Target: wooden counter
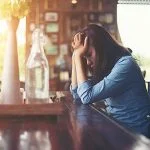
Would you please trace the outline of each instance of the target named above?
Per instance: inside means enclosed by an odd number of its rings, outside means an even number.
[[[78,103],[74,103],[71,95],[67,92],[65,92],[66,97],[63,99],[63,103],[65,110],[62,114],[56,116],[52,115],[30,116],[22,116],[0,117],[0,149],[7,150],[135,150],[139,149],[144,150],[149,150],[150,146],[150,141],[143,136],[139,135],[134,135],[126,130],[111,119],[106,116],[103,112],[97,111],[94,107],[87,105],[83,105]]]

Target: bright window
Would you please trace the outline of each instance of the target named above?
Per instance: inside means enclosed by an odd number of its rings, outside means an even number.
[[[117,17],[118,27],[120,35],[123,45],[132,49],[133,53],[133,54],[137,59],[140,66],[142,70],[146,70],[146,75],[145,80],[146,80],[150,81],[150,18],[150,5],[130,4],[118,4],[117,7]]]

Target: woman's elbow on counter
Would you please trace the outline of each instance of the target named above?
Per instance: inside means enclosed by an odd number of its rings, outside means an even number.
[[[83,91],[78,91],[78,94],[80,98],[82,103],[85,104],[93,103],[92,102],[92,97],[93,99],[92,94],[92,93],[90,89]]]
[[[81,100],[82,104],[87,104],[91,103],[91,99],[87,97],[81,97]]]

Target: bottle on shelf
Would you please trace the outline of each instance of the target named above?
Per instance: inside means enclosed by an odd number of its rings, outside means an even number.
[[[25,79],[25,88],[27,103],[48,103],[49,101],[49,65],[46,56],[44,52],[43,43],[44,45],[44,38],[43,33],[40,28],[36,28],[33,32],[32,37],[32,44],[31,51],[28,58],[26,65],[26,69],[25,74],[26,74]]]

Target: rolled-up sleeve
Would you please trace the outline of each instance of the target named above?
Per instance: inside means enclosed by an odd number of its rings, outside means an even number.
[[[73,97],[75,101],[80,100],[80,98],[77,92],[77,90],[78,86],[77,86],[73,88],[71,84],[70,87],[70,91],[73,96]]]

